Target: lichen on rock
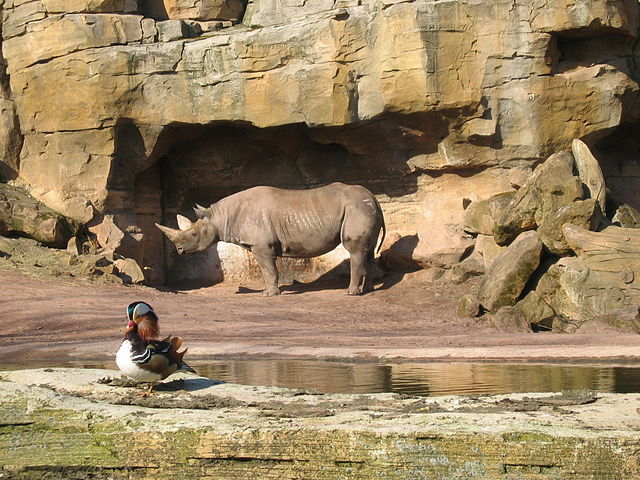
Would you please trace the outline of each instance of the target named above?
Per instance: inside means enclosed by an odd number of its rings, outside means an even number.
[[[467,397],[410,397],[391,394],[344,395],[315,395],[295,390],[225,384],[189,375],[184,377],[177,388],[156,392],[156,401],[128,392],[136,387],[118,387],[101,380],[116,373],[102,370],[44,369],[0,373],[0,472],[13,478],[103,478],[247,478],[267,474],[281,478],[333,478],[356,475],[363,479],[376,478],[405,479],[416,474],[425,478],[487,478],[495,475],[550,472],[559,477],[594,475],[603,480],[636,477],[640,473],[636,453],[640,436],[627,420],[635,413],[639,396],[578,392]],[[119,399],[137,397],[137,402],[123,404]]]

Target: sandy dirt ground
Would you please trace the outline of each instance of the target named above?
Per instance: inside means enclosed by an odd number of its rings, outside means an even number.
[[[184,291],[160,290],[148,287],[101,284],[82,278],[66,278],[47,275],[33,276],[0,262],[0,358],[5,366],[63,364],[75,361],[111,361],[120,342],[125,324],[125,308],[131,301],[142,300],[150,303],[160,318],[161,334],[181,335],[189,348],[188,359],[269,357],[304,357],[366,361],[379,359],[410,360],[581,360],[634,361],[640,358],[640,335],[603,330],[579,334],[531,333],[509,334],[497,333],[485,319],[460,319],[455,315],[459,297],[474,288],[474,283],[446,287],[429,282],[425,272],[385,277],[372,293],[359,297],[345,295],[346,281],[334,284],[289,286],[280,297],[263,298],[257,290],[225,285]]]

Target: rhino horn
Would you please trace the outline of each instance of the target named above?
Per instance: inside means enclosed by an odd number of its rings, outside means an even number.
[[[167,237],[168,238],[175,243],[176,239],[177,241],[177,236],[179,232],[179,230],[174,229],[155,223],[155,226],[164,233]]]
[[[177,221],[179,229],[184,231],[190,229],[192,225],[192,222],[187,218],[183,216],[178,214],[177,217]]]

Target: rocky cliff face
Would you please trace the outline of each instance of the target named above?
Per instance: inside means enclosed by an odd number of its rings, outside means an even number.
[[[221,259],[225,278],[250,270],[242,254],[230,248],[208,256],[207,268],[195,274],[185,259],[177,260],[152,223],[160,220],[169,225],[196,202],[207,205],[228,194],[258,184],[305,188],[338,180],[363,184],[378,196],[385,212],[392,245],[389,263],[447,266],[459,260],[472,242],[461,229],[466,204],[521,185],[534,165],[580,138],[592,147],[601,161],[613,199],[640,208],[637,128],[640,115],[637,35],[639,7],[637,0],[535,0],[375,1],[363,0],[287,2],[268,0],[151,0],[5,0],[2,6],[2,49],[8,84],[0,92],[0,138],[5,138],[2,178],[16,177],[32,194],[53,209],[87,225],[102,246],[138,260],[153,283],[187,278],[220,279],[220,272],[209,268]],[[316,262],[316,274],[340,262],[339,253],[329,260]]]

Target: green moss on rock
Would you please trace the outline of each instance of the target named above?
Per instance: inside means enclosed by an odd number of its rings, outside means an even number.
[[[555,397],[461,398],[418,399],[387,395],[294,395],[287,389],[206,384],[202,378],[185,379],[182,393],[158,392],[165,400],[175,399],[177,407],[186,394],[193,396],[217,394],[234,399],[236,403],[204,409],[155,408],[113,404],[119,395],[128,395],[127,389],[98,383],[104,372],[76,374],[76,385],[60,371],[53,374],[45,387],[27,385],[46,379],[46,372],[35,371],[29,375],[6,375],[26,383],[0,382],[0,473],[10,479],[210,479],[252,478],[297,479],[498,479],[568,478],[601,480],[639,478],[640,432],[628,426],[625,415],[634,413],[639,396],[611,395],[576,399]],[[331,415],[307,416],[310,407],[320,408],[328,402],[338,407]],[[274,404],[287,405],[289,414],[285,419],[267,414]],[[531,404],[571,406],[570,411],[530,409]],[[606,421],[599,420],[598,413],[606,412]]]

